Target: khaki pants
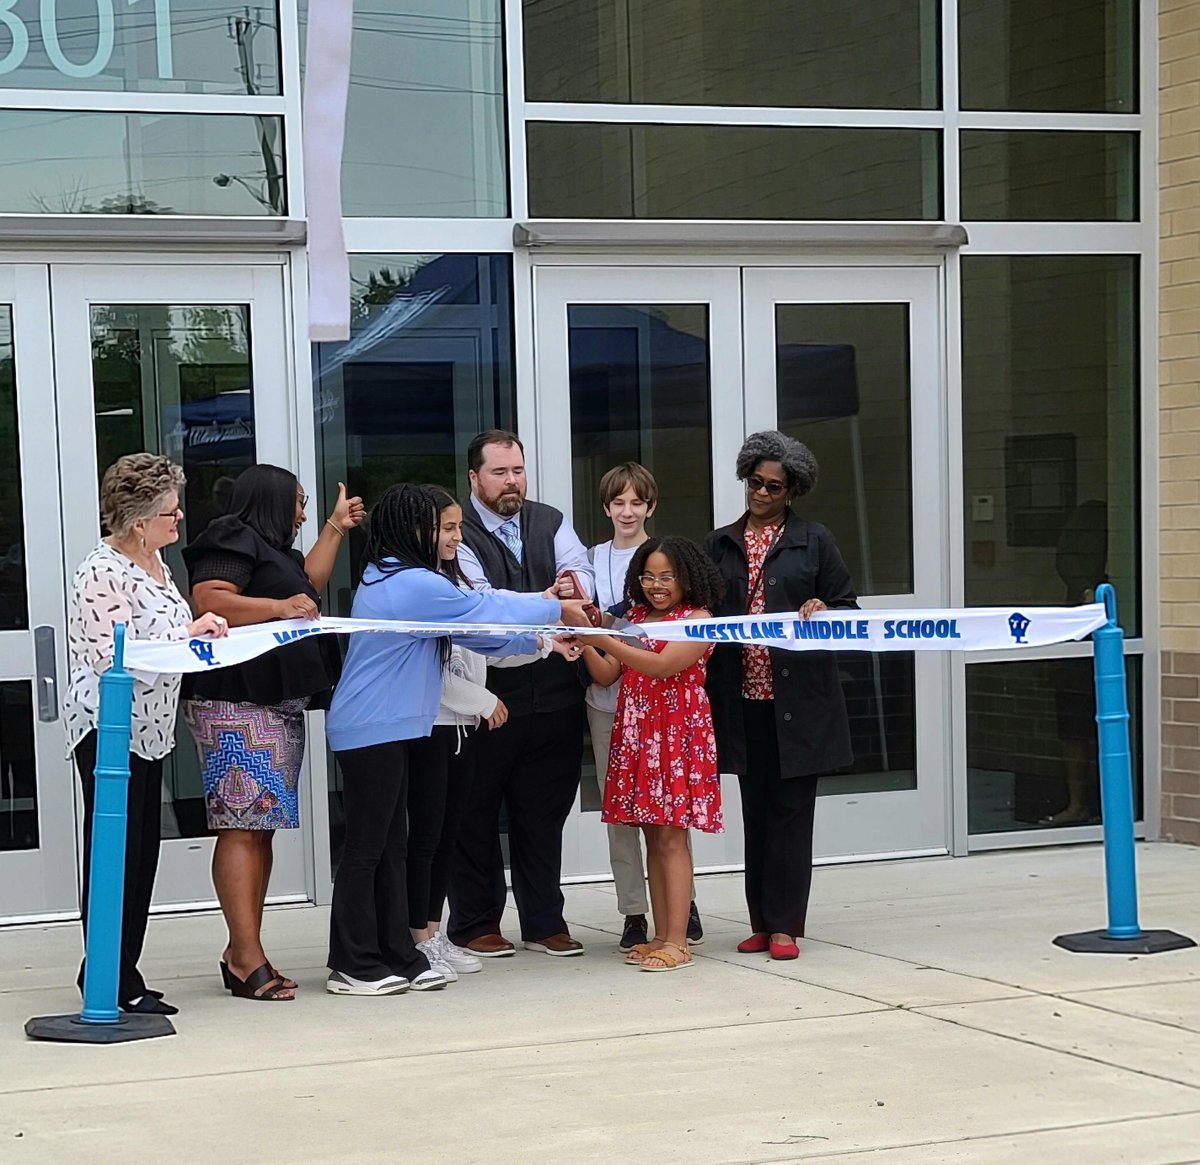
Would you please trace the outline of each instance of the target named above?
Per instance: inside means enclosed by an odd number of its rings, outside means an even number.
[[[640,827],[625,825],[607,825],[610,863],[616,890],[618,912],[624,916],[649,914],[649,910],[643,856],[643,844]],[[588,704],[587,713],[598,783],[602,797],[606,778],[611,736],[615,714],[596,709]],[[697,895],[693,881],[692,899]],[[689,852],[691,848],[690,830],[688,836]]]

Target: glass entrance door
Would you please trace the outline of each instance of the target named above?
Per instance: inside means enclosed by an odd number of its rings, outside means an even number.
[[[804,515],[829,527],[837,541],[865,608],[941,607],[948,601],[946,496],[939,267],[756,268],[744,270],[744,384],[747,431],[777,428],[809,445],[820,463],[818,488],[797,507]],[[856,761],[849,772],[821,778],[814,849],[819,858],[947,851],[947,811],[951,778],[949,659],[943,654],[842,653],[837,657],[851,722]]]
[[[578,533],[589,547],[610,540],[613,530],[597,496],[600,479],[608,468],[623,461],[638,461],[656,474],[661,500],[648,528],[702,540],[718,515],[735,509],[738,492],[732,469],[743,433],[739,271],[735,268],[546,267],[535,271],[535,332],[538,410],[537,494],[572,516]],[[600,794],[590,744],[586,744],[580,799],[564,833],[563,875],[609,875],[606,831],[600,821]],[[726,834],[693,838],[696,867],[712,869],[741,862],[740,818],[735,799],[726,809]]]
[[[571,514],[581,538],[592,546],[612,536],[596,492],[601,475],[615,463],[636,459],[654,471],[663,495],[650,529],[702,539],[710,529],[734,521],[744,511],[744,495],[734,473],[736,454],[747,432],[778,427],[809,444],[822,467],[821,485],[799,508],[804,515],[831,527],[867,607],[937,606],[945,601],[941,350],[937,269],[548,266],[534,268],[538,416],[537,495]],[[851,771],[822,779],[816,842],[818,856],[828,858],[938,852],[947,850],[949,667],[937,656],[839,654],[838,658],[854,734],[856,761]],[[586,748],[579,806],[564,836],[563,874],[608,874],[607,850],[590,748]],[[726,834],[694,838],[698,869],[741,863],[741,824],[736,781],[724,782]]]
[[[60,433],[66,578],[99,537],[98,482],[105,468],[122,454],[142,450],[165,454],[182,465],[187,478],[181,541],[165,557],[185,594],[187,578],[179,548],[227,508],[234,478],[256,461],[294,466],[294,411],[289,387],[283,269],[277,262],[233,266],[193,264],[133,265],[113,262],[52,267],[54,359]],[[210,874],[212,839],[207,835],[202,783],[193,742],[180,717],[176,748],[164,771],[163,844],[155,901],[159,906],[211,903],[214,899]],[[272,897],[282,899],[306,898],[305,857],[311,846],[308,825],[302,830],[285,831],[276,839]]]
[[[78,909],[74,782],[64,755],[64,739],[58,718],[59,682],[67,677],[62,636],[64,601],[54,398],[47,388],[52,382],[50,294],[46,267],[39,265],[0,266],[0,919],[13,920],[75,915]]]

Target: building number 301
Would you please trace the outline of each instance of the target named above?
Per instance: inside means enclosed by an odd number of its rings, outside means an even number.
[[[70,59],[63,50],[58,27],[58,0],[40,0],[40,31],[45,54],[55,69],[65,76],[88,79],[101,73],[109,66],[114,50],[116,25],[115,4],[121,7],[153,3],[154,29],[158,78],[171,79],[174,75],[171,35],[171,19],[170,0],[95,0],[97,11],[96,48],[90,59],[79,61]],[[12,73],[24,64],[30,48],[30,29],[15,10],[18,0],[0,0],[0,22],[7,36],[0,32],[0,45],[5,38],[10,41],[7,52],[0,60],[0,76]],[[74,32],[68,35],[74,40],[78,34]]]

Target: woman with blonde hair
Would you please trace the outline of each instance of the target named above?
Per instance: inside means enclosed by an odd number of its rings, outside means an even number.
[[[79,565],[71,586],[68,621],[69,684],[62,707],[69,754],[79,772],[84,802],[83,922],[86,935],[95,790],[99,678],[112,664],[115,625],[125,624],[127,639],[187,638],[204,634],[224,636],[228,629],[225,619],[211,613],[194,620],[161,555],[162,549],[178,540],[183,472],[165,457],[141,453],[122,457],[106,470],[101,485],[101,510],[108,533]],[[162,673],[142,680],[135,672],[127,817],[122,929],[119,962],[118,1002],[128,1012],[174,1014],[177,1010],[147,986],[138,966],[144,943],[160,848],[162,765],[173,746],[181,677]]]

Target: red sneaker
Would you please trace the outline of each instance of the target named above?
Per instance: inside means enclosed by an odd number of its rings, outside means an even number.
[[[793,960],[799,957],[799,948],[795,941],[792,940],[786,943],[777,943],[773,941],[769,943],[770,958],[773,960]]]
[[[769,949],[769,935],[765,932],[756,932],[736,946],[736,950],[740,953],[763,953]]]

